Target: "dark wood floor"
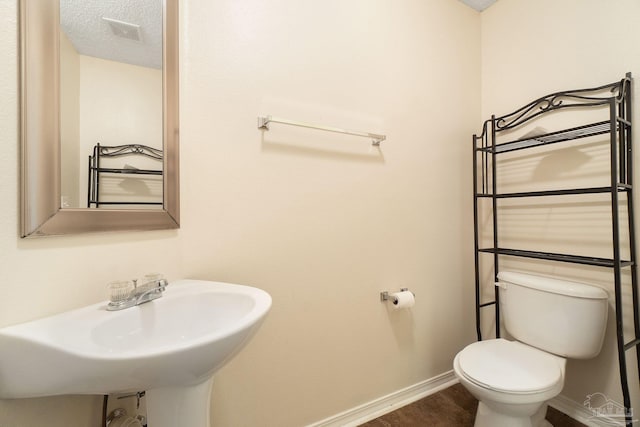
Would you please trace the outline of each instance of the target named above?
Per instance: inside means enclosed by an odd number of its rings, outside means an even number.
[[[361,425],[361,427],[412,427],[416,426],[465,427],[473,426],[478,403],[476,399],[460,384],[455,385],[373,420]],[[546,417],[554,427],[585,427],[583,424],[554,409],[549,406]]]

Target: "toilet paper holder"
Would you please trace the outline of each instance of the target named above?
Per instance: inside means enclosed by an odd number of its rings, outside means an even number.
[[[396,296],[390,295],[388,291],[382,291],[384,292],[380,292],[380,301],[382,302],[387,301],[391,301],[392,303],[396,303],[398,298],[394,297]],[[410,290],[407,288],[402,288],[401,287],[400,292],[404,292]]]

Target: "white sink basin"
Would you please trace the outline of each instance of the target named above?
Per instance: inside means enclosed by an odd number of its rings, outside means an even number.
[[[271,298],[266,292],[252,287],[215,282],[191,280],[181,280],[170,283],[162,297],[147,303],[119,311],[107,311],[105,302],[30,322],[0,329],[0,398],[19,398],[71,394],[107,394],[146,390],[150,408],[154,390],[167,391],[210,389],[210,377],[240,350],[258,328],[271,306]]]

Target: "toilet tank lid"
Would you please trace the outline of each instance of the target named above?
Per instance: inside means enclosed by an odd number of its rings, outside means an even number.
[[[499,281],[523,286],[547,292],[588,299],[607,299],[608,295],[606,291],[598,286],[582,283],[535,275],[508,271],[502,271],[498,273]]]

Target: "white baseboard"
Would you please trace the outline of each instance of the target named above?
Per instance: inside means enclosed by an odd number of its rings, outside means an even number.
[[[437,376],[389,394],[338,414],[312,424],[306,427],[354,427],[400,408],[448,387],[458,382],[452,370]]]
[[[386,414],[456,384],[458,381],[452,370],[437,376],[389,394],[325,419],[309,425],[306,427],[354,427]],[[563,395],[558,395],[547,404],[589,427],[611,427],[611,425],[594,417],[592,412],[582,404],[574,401]]]
[[[593,412],[592,412],[582,404],[575,401],[563,395],[559,395],[548,402],[548,405],[554,408],[589,427],[610,427],[613,425],[593,416]]]

